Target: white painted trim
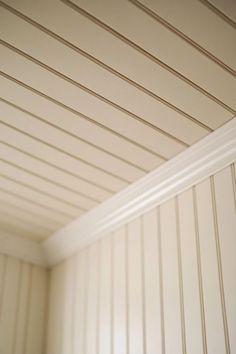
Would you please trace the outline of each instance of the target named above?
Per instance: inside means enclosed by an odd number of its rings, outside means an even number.
[[[236,117],[223,126],[166,163],[95,208],[55,233],[47,240],[43,244],[50,265],[53,265],[77,252],[77,251],[124,224],[144,213],[197,183],[220,170],[236,160]]]
[[[144,177],[89,212],[80,218],[69,224],[54,234],[47,240],[40,244],[6,232],[0,232],[0,252],[43,267],[51,266],[79,251],[79,250],[135,218],[160,204],[227,166],[231,163],[236,161],[236,117],[229,122],[197,143]]]
[[[48,266],[45,253],[42,246],[34,241],[29,240],[10,233],[0,231],[0,252],[9,256],[14,257],[27,262],[35,264],[39,266],[46,267]]]

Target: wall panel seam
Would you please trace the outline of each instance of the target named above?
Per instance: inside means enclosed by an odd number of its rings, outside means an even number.
[[[71,354],[74,354],[74,338],[76,334],[75,333],[75,313],[76,295],[76,291],[78,280],[78,276],[77,261],[78,255],[77,255],[73,257],[72,265],[72,269],[70,271],[74,272],[72,274],[73,279],[71,280],[73,281],[72,288],[71,315],[71,335],[70,342]]]
[[[218,275],[220,290],[221,306],[223,322],[226,352],[227,354],[231,354],[228,326],[226,310],[225,298],[224,287],[224,283],[222,267],[221,250],[220,246],[219,229],[217,212],[217,208],[215,190],[214,176],[211,176],[210,179],[211,191],[212,205],[214,224],[215,243],[216,247],[217,261],[218,271]]]
[[[177,196],[173,199],[175,199],[175,205],[176,225],[176,231],[177,249],[178,269],[178,276],[180,304],[180,308],[181,328],[182,350],[183,354],[187,354],[186,343],[186,331],[185,316],[184,301],[183,280],[182,260],[181,243],[180,230],[179,209],[179,203],[178,196]]]
[[[3,303],[5,288],[6,275],[7,261],[8,256],[4,254],[3,255],[3,264],[2,273],[1,282],[0,303],[0,323],[1,321],[2,314],[3,308]]]
[[[144,233],[144,223],[143,216],[141,216],[140,219],[140,237],[141,253],[140,257],[141,261],[141,287],[142,307],[142,323],[143,343],[143,353],[147,353],[147,337],[146,320],[147,322],[146,313],[146,297],[145,280],[146,276],[145,265],[145,252]]]
[[[52,270],[48,269],[44,271],[46,271],[47,281],[46,302],[45,300],[45,320],[44,335],[44,344],[42,347],[44,351],[42,354],[46,353],[47,351],[49,340],[49,318],[50,300],[50,289],[52,274]]]
[[[33,275],[33,271],[35,267],[34,265],[30,265],[29,272],[29,281],[27,295],[27,303],[25,317],[24,336],[23,348],[22,353],[25,354],[30,354],[32,353],[28,353],[27,346],[28,341],[28,337],[29,321],[31,308],[32,292],[32,285]]]
[[[16,348],[17,330],[19,319],[19,315],[21,295],[21,288],[22,280],[23,266],[24,262],[20,261],[19,266],[19,271],[17,287],[17,291],[15,295],[16,297],[16,302],[15,317],[13,333],[13,339],[12,337],[13,343],[12,350],[12,354],[14,354],[17,348]]]
[[[201,326],[203,350],[204,354],[208,353],[207,339],[206,328],[205,310],[204,299],[204,294],[203,285],[202,274],[201,255],[201,251],[199,235],[199,229],[198,212],[197,207],[196,190],[195,185],[192,189],[193,203],[194,214],[195,234],[195,241],[196,251],[197,261],[198,283],[199,296],[200,304]]]
[[[111,263],[110,272],[110,354],[113,354],[114,352],[114,233],[112,233],[110,237],[110,259]]]
[[[231,169],[232,184],[234,201],[235,213],[236,211],[236,175],[235,168],[236,164],[232,163],[230,167]]]
[[[86,334],[88,329],[88,291],[89,278],[88,280],[89,274],[88,270],[89,260],[89,250],[88,247],[85,251],[85,269],[84,282],[85,282],[84,286],[83,313],[83,319],[84,323],[83,330],[83,344],[84,354],[90,354],[88,353],[87,352],[87,338]]]
[[[101,264],[102,256],[101,258],[102,246],[102,242],[103,241],[99,240],[96,245],[97,249],[97,260],[96,277],[97,275],[96,284],[97,293],[96,310],[96,340],[95,338],[96,344],[96,354],[102,354],[104,353],[100,353],[100,332],[101,334],[100,328],[101,322],[100,324],[101,316]]]
[[[162,243],[161,226],[160,207],[157,207],[156,211],[157,223],[157,228],[158,228],[157,232],[158,252],[158,267],[159,283],[159,287],[160,305],[159,303],[160,309],[160,314],[161,334],[161,342],[162,354],[166,354],[166,349],[165,328],[164,307],[164,300],[163,279],[163,270],[162,249]]]
[[[130,354],[130,330],[129,326],[130,322],[129,317],[129,250],[128,239],[129,233],[128,226],[126,225],[124,226],[125,230],[125,279],[126,287],[125,285],[126,291],[126,310],[125,308],[126,316],[126,354]]]

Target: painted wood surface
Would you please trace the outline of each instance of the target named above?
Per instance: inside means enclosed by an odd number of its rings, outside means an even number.
[[[107,353],[118,354],[173,354],[231,354],[236,351],[235,276],[236,267],[235,260],[236,211],[235,186],[235,166],[231,165],[190,189],[173,198],[85,249],[68,260],[56,266],[52,271],[51,284],[49,325],[47,354],[102,354]]]
[[[48,285],[48,271],[42,268],[2,254],[0,254],[0,353],[5,354],[45,354],[45,348],[46,328]]]

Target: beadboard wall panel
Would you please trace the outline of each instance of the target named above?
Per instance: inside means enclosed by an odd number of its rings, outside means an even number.
[[[236,351],[235,315],[236,303],[235,298],[236,282],[234,274],[236,270],[235,255],[236,214],[235,201],[235,165],[226,168],[195,186],[126,225],[53,268],[51,279],[49,327],[47,354],[96,354],[100,353],[129,354],[175,353],[180,354],[230,354]]]
[[[0,352],[6,354],[45,354],[45,348],[46,322],[47,305],[48,283],[48,271],[44,269],[19,260],[2,254],[0,254]]]

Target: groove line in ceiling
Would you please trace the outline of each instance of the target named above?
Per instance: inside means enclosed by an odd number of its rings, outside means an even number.
[[[131,3],[140,9],[160,23],[168,29],[179,36],[189,44],[199,51],[200,52],[205,55],[214,62],[229,73],[234,76],[236,76],[236,72],[230,67],[211,53],[205,49],[196,42],[192,40],[192,39],[172,25],[153,11],[139,1],[137,0],[127,0]],[[200,1],[206,5],[206,1],[204,0],[198,0]],[[66,3],[66,1],[60,0]]]
[[[100,200],[90,196],[89,195],[75,189],[72,189],[71,187],[63,185],[62,184],[57,182],[54,179],[53,181],[46,177],[33,172],[31,171],[33,170],[29,170],[6,160],[7,159],[1,158],[0,157],[0,161],[2,161],[7,164],[12,166],[22,171],[27,173],[27,174],[31,175],[48,182],[61,188],[67,191],[69,191],[73,193],[83,197],[96,203],[99,203],[100,201]]]
[[[225,109],[233,114],[236,114],[236,111],[225,103],[198,85],[194,82],[160,60],[156,57],[145,50],[121,34],[105,24],[101,21],[76,5],[70,1],[64,0],[59,0],[64,3],[83,15],[93,22],[112,34],[116,37],[141,53],[145,56],[171,73],[197,90],[204,95],[221,106]],[[37,26],[42,30],[55,38],[60,39],[64,42],[75,50],[77,48],[77,51],[80,50],[75,46],[61,37],[55,34],[46,28],[5,3],[0,0],[0,5],[24,20],[35,26]],[[83,55],[83,52],[80,53]],[[88,53],[85,54],[89,55]]]
[[[29,186],[30,189],[38,191],[48,196],[53,198],[53,199],[61,201],[73,207],[78,208],[85,211],[97,205],[97,202],[92,201],[88,198],[77,194],[78,193],[71,192],[60,187],[58,188],[57,184],[54,184],[53,181],[49,181],[36,176],[35,174],[29,173],[22,168],[16,167],[10,163],[6,163],[2,158],[0,161],[0,166],[1,174],[15,181],[19,181],[20,185]]]
[[[62,227],[65,224],[73,220],[75,218],[74,217],[66,215],[59,214],[55,211],[46,209],[43,207],[34,203],[31,199],[27,200],[26,199],[11,191],[5,190],[4,189],[0,187],[0,199],[7,203],[9,203],[17,208],[23,208],[28,212],[29,210],[29,216],[33,209],[33,213],[38,215],[39,219],[43,218],[46,222],[50,222]]]
[[[36,94],[40,96],[69,111],[78,116],[88,120],[94,123],[94,120],[91,118],[86,116],[80,112],[71,107],[68,106],[61,102],[60,102],[53,98],[43,93],[28,85],[9,75],[2,71],[0,71],[0,75],[11,81],[16,83],[21,86]],[[124,138],[129,141],[151,153],[154,154],[163,160],[167,160],[167,158],[159,153],[155,153],[152,149],[149,149],[140,144],[136,143],[135,143],[133,139],[127,139],[121,134],[116,134],[119,136]],[[105,126],[102,124],[97,123],[97,125],[104,128]],[[109,131],[115,132],[113,130],[108,127],[105,128]]]
[[[131,117],[133,119],[137,120],[151,128],[157,131],[171,139],[186,147],[189,146],[188,144],[175,136],[162,129],[140,117],[108,99],[104,97],[84,86],[68,77],[36,59],[23,52],[9,44],[0,40],[0,43],[7,47],[11,50],[20,55],[40,66],[46,70],[50,71],[55,75],[75,86],[78,87],[84,91],[95,97],[109,105],[110,105]],[[198,125],[199,121],[191,116],[191,121]],[[201,127],[203,125],[208,131],[212,131],[210,128],[202,124],[201,123]],[[176,106],[176,111],[178,110]],[[49,97],[48,95],[45,96]]]
[[[52,98],[48,97],[42,93],[32,88],[10,76],[2,72],[0,72],[0,74],[9,80],[15,82],[19,85],[34,93],[39,95],[48,100],[51,101],[67,111],[69,111],[80,118],[84,119],[84,120],[89,122],[102,129],[107,131],[113,135],[117,136],[122,139],[140,148],[157,157],[158,157],[164,161],[168,160],[163,156],[157,153],[143,145],[123,135],[107,126],[106,126],[79,112],[57,101]],[[34,114],[28,111],[23,109],[23,108],[13,104],[5,99],[1,98],[2,101],[7,103],[8,102],[14,107],[18,108],[23,111],[27,112],[30,114],[34,115]]]
[[[201,126],[206,129],[210,129],[208,126],[199,121],[195,118],[183,111],[166,100],[157,95],[143,86],[124,75],[108,65],[99,60],[90,54],[84,51],[80,48],[76,46],[72,43],[63,38],[57,34],[51,31],[40,24],[21,13],[0,1],[0,5],[4,7],[11,12],[20,18],[29,23],[35,27],[46,33],[46,34],[60,42],[71,49],[72,49],[91,61],[115,75],[141,91],[147,94],[166,105],[174,110],[175,110],[183,115]],[[10,44],[1,40],[0,39],[1,43],[7,43],[10,47]],[[95,124],[97,123],[93,121]]]
[[[236,114],[236,111],[222,101],[188,78],[183,75],[179,72],[168,65],[147,51],[112,28],[101,21],[97,18],[75,4],[70,1],[66,0],[59,0],[69,6],[76,11],[86,17],[93,22],[127,44],[141,53],[174,75],[194,88],[207,97],[214,101],[233,114]]]
[[[64,104],[42,92],[37,90],[36,89],[9,75],[2,71],[0,71],[0,75],[13,82],[40,96],[57,105],[75,114],[80,117],[82,116],[82,113],[81,113],[73,108]],[[157,153],[155,154],[152,149],[149,149],[140,144],[135,143],[133,139],[129,139],[129,141],[142,148],[154,154],[164,161],[167,160],[167,157],[162,155],[163,154]],[[158,132],[159,134],[164,136],[171,141],[173,140],[178,144],[180,143],[179,142],[173,139],[168,137],[162,133]],[[186,147],[189,145],[187,144],[182,142],[181,146]],[[87,116],[83,115],[82,119],[83,118],[87,119]],[[120,134],[118,135],[121,137],[127,138]],[[98,125],[104,127],[104,125],[100,124]],[[156,128],[155,131],[157,132]]]
[[[120,176],[118,176],[113,173],[95,165],[87,161],[82,159],[77,156],[70,153],[49,143],[34,136],[16,127],[1,120],[1,117],[0,120],[1,124],[2,124],[18,132],[47,146],[53,149],[78,161],[80,161],[84,164],[89,166],[90,167],[98,170],[112,177],[128,184],[130,181]]]
[[[73,206],[50,196],[48,196],[40,191],[32,188],[28,185],[25,186],[23,183],[18,180],[13,179],[8,176],[6,178],[1,172],[0,179],[1,185],[4,191],[12,191],[18,195],[23,196],[32,200],[37,200],[37,202],[43,206],[45,206],[51,210],[61,213],[64,215],[70,216],[75,218],[79,216],[84,212],[81,208]]]
[[[53,195],[42,190],[38,188],[32,186],[21,181],[15,179],[3,173],[0,173],[0,177],[2,177],[5,179],[7,179],[12,182],[16,184],[18,184],[26,188],[53,199],[53,200],[57,200],[69,206],[71,206],[83,212],[88,211],[88,207],[87,209],[71,202],[67,200],[61,198],[55,195]]]
[[[220,17],[223,19],[228,23],[235,29],[236,27],[236,23],[223,12],[217,7],[215,6],[210,2],[206,0],[197,0],[199,1],[207,7],[214,12]]]
[[[3,217],[5,216],[10,219],[14,217],[14,221],[18,221],[21,223],[25,223],[23,224],[27,227],[40,229],[38,230],[40,231],[47,232],[48,234],[52,233],[55,229],[55,228],[45,226],[45,225],[40,224],[40,222],[32,222],[23,217],[20,217],[9,211],[5,211],[0,208],[1,212],[0,219],[0,221],[3,215]]]
[[[148,170],[133,162],[129,160],[123,158],[95,144],[89,141],[77,136],[77,135],[70,132],[60,127],[55,124],[49,122],[43,118],[38,116],[33,113],[28,111],[23,108],[18,106],[11,102],[2,98],[0,98],[0,102],[1,101],[9,105],[38,120],[45,124],[54,128],[57,130],[62,132],[72,137],[89,145],[107,154],[136,168],[139,169],[144,172],[148,172]]]
[[[40,66],[46,70],[51,72],[57,76],[67,81],[73,85],[92,95],[102,101],[112,106],[130,116],[134,119],[136,119],[150,127],[171,138],[186,146],[188,146],[180,139],[178,139],[173,135],[164,130],[159,128],[153,124],[149,123],[149,122],[117,104],[92,90],[67,76],[44,63],[23,51],[17,48],[4,40],[0,39],[0,43],[11,50],[20,55]],[[191,121],[195,124],[200,126],[209,131],[213,131],[210,127],[197,119],[166,100],[160,97],[154,93],[119,73],[118,73],[117,77],[124,78],[124,80],[161,103],[175,111]],[[106,67],[105,63],[102,67]]]
[[[103,129],[108,131],[110,133],[115,135],[142,149],[155,156],[160,158],[164,161],[168,160],[167,159],[161,156],[160,156],[156,153],[142,145],[116,132],[108,127],[105,126],[95,121],[91,121],[91,119],[86,119],[86,117],[80,117],[92,123],[94,122],[94,124]],[[25,112],[33,116],[38,117],[32,113],[14,104],[11,103],[13,102],[10,102],[4,99],[0,99],[3,102],[9,103],[11,105],[16,108],[18,108],[23,112]],[[44,119],[40,118],[40,119],[44,121]],[[23,83],[22,87],[24,85]],[[73,112],[72,112],[73,114],[75,113]],[[66,132],[68,132],[67,130]]]
[[[19,237],[27,238],[32,240],[35,242],[41,242],[51,234],[48,232],[42,231],[40,230],[35,227],[31,227],[28,225],[26,225],[24,221],[16,220],[14,225],[12,225],[11,218],[9,215],[4,215],[4,213],[0,219],[1,226],[1,230],[4,231],[10,232],[17,235]]]
[[[36,205],[53,212],[60,215],[67,217],[71,220],[75,217],[74,216],[65,212],[63,212],[59,210],[52,208],[47,205],[43,204],[31,199],[27,198],[26,197],[0,187],[0,191],[4,191],[2,192],[12,195],[17,198],[20,199],[22,199],[26,201]]]
[[[169,10],[170,1],[160,0],[159,8],[150,0],[122,0],[118,3],[107,0],[103,0],[98,4],[81,0],[45,0],[22,3],[14,0],[0,0],[0,49],[1,53],[0,90],[0,178],[0,229],[37,241],[41,241],[57,230],[121,190],[192,145],[231,119],[236,112],[234,100],[235,75],[231,42],[225,42],[225,52],[219,51],[226,38],[233,42],[235,24],[233,20],[228,21],[231,6],[221,5],[220,0],[197,0],[175,5],[176,19]],[[219,37],[222,29],[221,46],[208,39],[214,39],[213,32],[204,34],[209,20]],[[192,18],[193,24],[182,21],[185,10],[189,12],[188,20]],[[195,20],[195,13],[203,15],[203,26]]]
[[[129,78],[115,69],[99,60],[90,54],[86,52],[77,46],[63,38],[57,34],[46,28],[40,24],[21,13],[0,1],[0,5],[4,7],[13,14],[27,22],[33,26],[39,29],[54,39],[55,39],[64,45],[77,52],[83,56],[87,59],[93,62],[114,75],[120,78],[124,81],[135,87],[160,102],[191,120],[200,126],[210,131],[210,127],[200,121],[189,114],[185,112],[178,107],[174,105],[170,102],[164,99],[133,80]],[[9,45],[11,44],[5,42],[5,43]],[[2,44],[4,41],[1,40]]]
[[[45,216],[39,215],[31,210],[24,208],[21,206],[17,206],[13,204],[8,201],[5,201],[1,196],[0,199],[1,206],[4,205],[8,207],[18,211],[21,212],[29,217],[31,217],[31,216],[42,223],[43,224],[52,224],[54,229],[59,228],[64,225],[63,224],[58,221],[48,218]]]
[[[72,172],[62,168],[59,166],[51,163],[34,155],[31,154],[27,151],[21,149],[11,144],[1,141],[1,144],[3,144],[10,147],[23,154],[30,156],[30,157],[56,169],[61,171],[66,174],[70,175],[87,183],[105,191],[112,194],[112,193],[116,192],[113,189],[107,188],[91,181],[76,174]]]
[[[45,231],[44,229],[40,229],[34,226],[28,225],[23,221],[19,220],[16,219],[15,223],[13,226],[11,220],[11,216],[2,214],[2,218],[0,218],[1,227],[1,231],[6,232],[10,234],[17,235],[17,237],[25,239],[28,239],[36,243],[39,243],[46,239],[52,233],[49,231]]]
[[[9,139],[15,140],[14,146],[20,147],[25,151],[31,144],[33,156],[44,156],[45,153],[47,157],[46,160],[48,161],[52,161],[56,160],[57,165],[66,166],[67,170],[75,170],[80,169],[81,173],[79,176],[88,174],[88,181],[97,181],[93,173],[97,173],[100,178],[104,178],[116,187],[114,187],[115,191],[127,185],[130,181],[123,179],[125,178],[113,176],[113,173],[107,173],[97,168],[93,168],[87,164],[81,163],[79,159],[74,155],[59,148],[43,140],[38,138],[34,135],[32,135],[19,128],[7,123],[7,119],[0,118],[0,120],[2,127],[2,134],[4,134],[4,139],[5,143]],[[101,185],[105,185],[104,181]]]

